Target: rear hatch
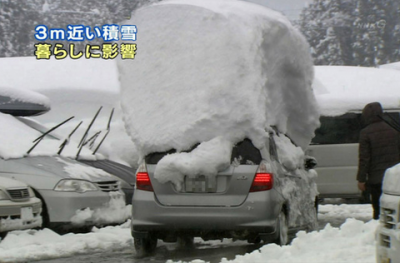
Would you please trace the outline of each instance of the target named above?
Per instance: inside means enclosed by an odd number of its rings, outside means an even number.
[[[225,170],[220,172],[214,176],[209,177],[202,175],[193,176],[185,175],[184,182],[179,192],[171,182],[161,183],[153,177],[158,161],[167,154],[174,152],[155,153],[148,155],[146,159],[147,170],[152,184],[156,199],[163,205],[170,206],[239,206],[246,200],[255,175],[257,171],[262,158],[259,150],[252,144],[250,140],[246,139],[235,146],[232,151],[231,160],[231,165]]]

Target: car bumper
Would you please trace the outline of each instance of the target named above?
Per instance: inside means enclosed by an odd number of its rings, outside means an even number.
[[[379,225],[377,229],[376,235],[377,239],[377,251],[376,255],[377,263],[381,263],[400,262],[400,242],[398,234],[400,230],[398,229],[390,229],[386,228],[381,225]]]
[[[0,232],[3,232],[15,230],[19,230],[32,228],[41,227],[42,223],[42,219],[40,215],[42,206],[41,201],[37,198],[30,198],[30,200],[25,202],[15,202],[8,200],[4,200],[0,201]]]
[[[154,193],[145,191],[135,190],[132,208],[132,234],[135,238],[150,233],[188,233],[194,236],[201,236],[210,233],[218,233],[222,236],[228,237],[243,236],[250,236],[256,233],[260,236],[275,236],[277,224],[277,218],[281,208],[282,201],[275,190],[253,193],[249,194],[245,202],[239,206],[231,207],[188,207],[166,206],[162,205],[155,200]],[[136,195],[136,191],[141,192]]]
[[[39,192],[46,204],[50,223],[54,225],[59,224],[69,224],[72,226],[85,226],[113,224],[121,223],[130,217],[126,206],[124,193],[120,191],[116,192],[89,191],[84,193],[70,192],[61,192],[50,190],[40,190]]]

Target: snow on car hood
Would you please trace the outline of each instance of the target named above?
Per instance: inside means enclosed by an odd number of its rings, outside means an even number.
[[[314,134],[314,130],[319,124],[319,115],[311,85],[313,78],[313,68],[308,44],[301,34],[296,30],[284,16],[277,12],[246,2],[245,1],[167,1],[137,10],[128,22],[137,26],[138,30],[137,44],[138,52],[134,60],[121,60],[118,64],[120,72],[121,90],[121,100],[127,132],[138,146],[142,156],[152,152],[160,152],[175,149],[179,152],[189,148],[197,143],[210,142],[215,138],[221,137],[233,144],[246,137],[251,139],[257,148],[262,148],[268,134],[264,131],[274,124],[281,131],[288,134],[301,148],[306,148]],[[183,167],[183,158],[176,158],[177,167]],[[197,169],[187,169],[196,175]],[[225,167],[220,163],[215,163],[219,167]],[[226,157],[230,156],[229,150]]]
[[[2,177],[0,177],[0,188],[6,189],[9,188],[18,187],[22,187],[26,188],[27,186],[26,184],[19,181],[8,178]]]
[[[55,177],[59,179],[71,178],[91,181],[93,182],[109,180],[118,180],[114,176],[104,171],[64,157],[39,156],[37,157],[29,157],[5,160],[6,165],[3,165],[5,170],[4,172],[24,174],[31,174],[40,175],[44,177]]]

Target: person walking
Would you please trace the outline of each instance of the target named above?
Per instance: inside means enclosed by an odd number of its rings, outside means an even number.
[[[371,195],[371,202],[373,209],[373,219],[379,219],[380,210],[379,201],[382,191],[382,183],[385,170],[390,167],[400,162],[400,133],[382,120],[383,110],[381,104],[378,102],[373,102],[366,105],[362,112],[363,121],[368,125],[361,130],[359,141],[359,160],[357,176],[358,188],[362,191],[369,190]]]

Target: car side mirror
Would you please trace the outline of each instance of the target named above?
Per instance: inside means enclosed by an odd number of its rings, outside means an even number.
[[[312,169],[317,165],[317,161],[314,157],[308,156],[305,159],[305,169],[310,170],[308,169]]]

